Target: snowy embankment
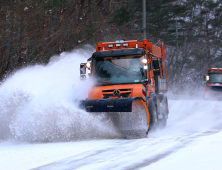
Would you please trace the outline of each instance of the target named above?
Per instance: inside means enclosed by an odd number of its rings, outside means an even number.
[[[128,140],[118,139],[118,135],[112,125],[109,121],[104,122],[103,117],[95,116],[80,110],[76,107],[74,101],[86,97],[87,92],[91,87],[93,83],[89,80],[85,81],[79,81],[79,63],[87,61],[86,60],[91,54],[82,50],[80,50],[70,53],[64,53],[58,57],[53,57],[48,65],[44,66],[39,65],[27,67],[18,71],[8,78],[0,87],[0,169],[22,170],[35,168],[40,169],[127,169],[149,169],[156,170],[168,169],[172,170],[177,169],[188,169],[192,170],[201,169],[221,169],[222,165],[221,159],[222,155],[222,110],[220,101],[188,100],[169,100],[169,105],[170,113],[167,127],[163,130],[148,134],[150,138]]]

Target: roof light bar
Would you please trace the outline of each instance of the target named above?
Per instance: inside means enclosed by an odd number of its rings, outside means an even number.
[[[115,43],[117,44],[114,46],[119,47],[122,45],[120,43]]]
[[[120,44],[118,43],[124,43],[124,40],[118,40],[114,43],[118,44],[116,43]]]
[[[102,43],[101,42],[97,42],[97,47],[102,47]]]
[[[123,46],[126,47],[130,44],[127,43],[123,43]]]
[[[108,47],[111,48],[113,47],[113,44],[108,44]]]

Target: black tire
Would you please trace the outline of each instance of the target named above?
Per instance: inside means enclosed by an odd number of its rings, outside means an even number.
[[[149,106],[148,107],[150,118],[149,130],[155,130],[157,122],[157,115],[156,106],[153,98],[152,98],[150,99],[149,100]]]
[[[164,119],[158,119],[157,123],[157,127],[161,129],[165,128],[167,124],[167,119],[169,112],[168,105],[168,101],[166,96],[163,96],[160,102],[161,102],[161,104],[163,108],[162,107],[163,111],[162,109],[164,115],[166,115],[162,118]]]
[[[165,95],[166,105],[166,110],[167,116],[169,114],[168,101],[167,97]]]

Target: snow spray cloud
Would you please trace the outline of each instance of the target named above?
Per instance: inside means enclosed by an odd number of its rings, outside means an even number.
[[[201,100],[195,99],[193,100],[169,100],[169,116],[166,128],[162,130],[160,130],[150,134],[150,137],[176,136],[187,135],[189,135],[195,133],[202,133],[212,131],[218,131],[218,129],[222,129],[222,112],[221,101],[213,100],[215,101],[209,100]]]
[[[81,49],[68,53],[63,53],[59,56],[54,56],[46,66],[38,65],[27,67],[17,71],[3,83],[0,87],[0,139],[6,139],[11,138],[19,140],[33,142],[66,141],[78,139],[99,138],[117,137],[117,134],[109,120],[104,120],[103,115],[99,116],[94,116],[91,114],[79,109],[78,108],[74,101],[86,98],[89,90],[93,84],[92,80],[81,81],[79,77],[79,64],[86,61],[90,57],[92,50],[85,50]]]

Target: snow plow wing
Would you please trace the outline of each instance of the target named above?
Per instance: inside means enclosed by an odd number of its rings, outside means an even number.
[[[86,110],[88,112],[93,112],[96,114],[102,114],[106,115],[106,118],[111,120],[114,126],[121,135],[122,137],[127,138],[135,138],[146,137],[148,132],[150,120],[149,112],[147,108],[145,103],[143,102],[141,98],[134,97],[130,97],[128,98],[112,98],[93,100],[84,100],[80,101],[79,107],[82,109]]]

